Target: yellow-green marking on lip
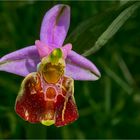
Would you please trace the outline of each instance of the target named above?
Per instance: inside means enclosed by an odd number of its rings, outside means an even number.
[[[56,122],[53,120],[43,120],[40,122],[44,125],[49,126],[54,124]]]

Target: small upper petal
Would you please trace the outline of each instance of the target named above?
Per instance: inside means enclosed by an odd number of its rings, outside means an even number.
[[[42,58],[49,55],[51,53],[52,49],[50,47],[38,40],[36,40],[35,43],[36,46],[39,54],[40,56],[40,58]]]
[[[71,77],[75,80],[95,80],[99,79],[100,75],[100,72],[99,71],[93,63],[84,57],[80,55],[73,51],[71,51],[68,55],[66,61],[66,75],[70,76]]]
[[[57,46],[57,47],[61,47],[67,34],[70,22],[70,7],[66,5],[60,4],[58,5],[57,5],[52,8],[45,14],[42,24],[40,34],[40,40],[45,43],[46,43],[46,45],[54,47]]]
[[[67,44],[62,47],[61,46],[61,51],[62,49],[64,59],[66,59],[68,54],[69,54],[72,48],[72,44],[68,43],[70,44]]]
[[[8,54],[4,56],[1,58],[0,59],[0,71],[4,71],[16,74],[21,76],[25,76],[30,73],[33,72],[35,72],[37,69],[37,65],[40,61],[39,53],[38,52],[36,46],[31,46],[24,48]]]

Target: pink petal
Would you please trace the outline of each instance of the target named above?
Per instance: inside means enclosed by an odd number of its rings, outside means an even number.
[[[65,60],[67,56],[70,52],[72,48],[72,43],[71,45],[70,43],[65,45],[61,48],[64,56],[64,58]]]
[[[70,76],[71,77],[75,80],[95,80],[99,79],[100,75],[100,72],[99,71],[93,63],[84,57],[80,55],[73,51],[71,51],[68,55],[66,61],[66,75]]]
[[[0,71],[4,71],[16,74],[22,76],[26,76],[28,74],[37,70],[37,65],[40,61],[40,59],[36,46],[30,46],[25,48],[24,48],[8,54],[4,56],[1,58],[0,59]]]
[[[40,35],[40,40],[47,45],[53,47],[61,47],[67,34],[70,22],[70,10],[69,6],[60,4],[61,5],[57,5],[50,9],[45,15],[42,23]]]
[[[52,49],[50,47],[38,40],[37,41],[36,39],[35,44],[38,50],[40,57],[42,58],[49,55],[51,53]]]

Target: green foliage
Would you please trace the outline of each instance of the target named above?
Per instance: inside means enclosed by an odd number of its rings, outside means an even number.
[[[75,1],[50,2],[44,1],[40,2],[38,1],[4,2],[0,2],[0,34],[1,38],[0,45],[0,57],[10,52],[24,47],[29,44],[34,44],[34,41],[39,38],[40,25],[45,12],[54,5],[58,3],[64,3],[71,6],[71,24],[68,36],[66,42],[71,42],[73,45],[73,49],[80,53],[84,53],[91,60],[97,65],[101,72],[102,76],[100,80],[94,82],[82,81],[75,81],[75,98],[79,109],[80,117],[75,123],[61,128],[57,128],[53,126],[49,127],[42,126],[41,124],[29,124],[28,122],[24,122],[20,117],[18,117],[14,111],[14,103],[23,77],[21,77],[4,72],[0,72],[0,132],[0,138],[15,138],[22,139],[24,138],[29,139],[34,138],[38,139],[45,138],[51,139],[70,138],[76,139],[77,138],[85,139],[92,138],[117,138],[140,138],[140,87],[140,68],[139,64],[140,54],[140,43],[139,39],[140,35],[140,13],[139,2],[107,1],[97,2],[99,1]]]

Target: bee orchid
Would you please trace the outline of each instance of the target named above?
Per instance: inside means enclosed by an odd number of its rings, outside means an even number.
[[[54,124],[59,127],[59,126],[63,126],[75,121],[78,117],[78,113],[77,108],[74,97],[74,80],[96,80],[100,78],[100,73],[94,64],[90,61],[76,52],[72,51],[72,44],[69,43],[65,45],[63,45],[64,40],[67,34],[70,22],[70,7],[66,5],[59,4],[50,9],[45,15],[41,27],[40,36],[40,40],[35,41],[35,45],[32,45],[16,51],[6,55],[0,58],[0,70],[16,74],[25,77],[21,85],[21,87],[15,103],[15,110],[18,115],[25,120],[33,123],[37,123],[39,122],[47,126]]]

